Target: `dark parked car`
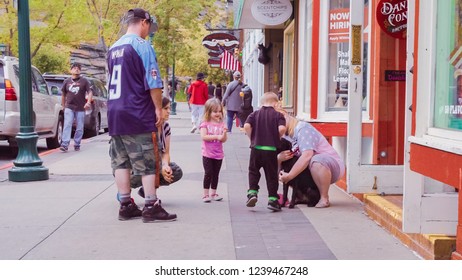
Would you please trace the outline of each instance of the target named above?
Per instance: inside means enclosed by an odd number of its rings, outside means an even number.
[[[84,137],[91,137],[95,136],[99,134],[100,130],[108,131],[107,108],[107,98],[108,96],[107,91],[103,83],[99,80],[95,78],[89,77],[85,77],[91,84],[93,93],[92,106],[91,113],[85,115],[84,128]],[[64,80],[71,76],[67,75],[45,74],[43,76],[50,88],[52,93],[61,96],[62,94],[61,90]]]

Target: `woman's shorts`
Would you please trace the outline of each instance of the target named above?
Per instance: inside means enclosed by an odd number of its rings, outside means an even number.
[[[151,175],[155,174],[156,159],[154,153],[154,147],[151,133],[144,133],[146,134],[130,135],[122,135],[112,136],[110,143],[110,148],[109,153],[111,157],[111,166],[113,170],[120,169],[131,169],[134,175]]]
[[[328,155],[322,154],[317,154],[312,157],[312,158],[310,162],[310,167],[311,169],[311,165],[315,162],[317,162],[321,164],[325,167],[329,169],[331,173],[331,181],[330,183],[332,184],[338,181],[341,173],[340,171],[340,167],[338,163],[335,159]]]

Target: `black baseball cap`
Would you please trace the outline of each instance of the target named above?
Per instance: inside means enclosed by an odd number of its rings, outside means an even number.
[[[150,34],[154,33],[158,30],[158,26],[157,21],[155,16],[151,16],[148,12],[143,9],[139,8],[135,8],[129,10],[126,15],[126,16],[125,20],[127,24],[131,19],[136,18],[142,19],[150,21],[150,28],[149,32]]]
[[[73,64],[72,62],[70,69],[74,68],[75,67],[79,68],[81,71],[81,64],[76,62],[74,62]]]

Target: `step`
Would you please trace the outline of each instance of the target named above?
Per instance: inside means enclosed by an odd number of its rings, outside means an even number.
[[[450,260],[452,252],[455,250],[456,242],[456,238],[453,236],[430,234],[410,234],[402,232],[402,195],[386,195],[386,196],[371,194],[364,194],[363,200],[365,213],[372,219],[397,238],[404,244],[419,254],[423,258],[429,260]]]

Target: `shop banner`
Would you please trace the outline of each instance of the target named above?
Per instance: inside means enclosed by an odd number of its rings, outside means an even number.
[[[329,29],[328,33],[329,43],[333,43],[348,42],[349,40],[350,15],[349,8],[343,8],[341,9],[333,9],[329,11]]]

